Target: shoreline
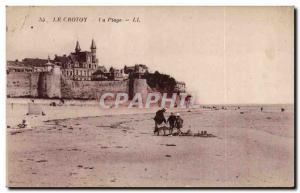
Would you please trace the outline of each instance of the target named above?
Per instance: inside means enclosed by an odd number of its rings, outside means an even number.
[[[20,124],[23,119],[29,122],[30,127],[35,127],[43,124],[44,121],[59,119],[65,119],[89,117],[96,117],[106,115],[112,115],[135,114],[143,114],[154,113],[161,107],[155,106],[148,108],[141,108],[135,107],[131,108],[127,108],[127,106],[121,106],[117,108],[111,108],[105,109],[98,106],[97,101],[75,101],[71,100],[66,102],[64,105],[56,106],[50,106],[51,101],[52,102],[56,100],[43,99],[35,100],[34,104],[38,104],[45,114],[45,116],[39,115],[26,115],[28,112],[28,104],[31,103],[31,99],[27,98],[25,99],[12,99],[6,101],[6,124],[11,127],[15,127],[16,125]],[[174,108],[168,109],[167,114],[171,112],[203,111],[233,111],[231,110],[245,112],[256,110],[259,110],[261,106],[241,106],[243,105],[232,106],[215,106],[217,109],[207,108],[206,104],[196,108],[185,109],[187,108]],[[284,107],[286,111],[294,111],[294,105],[278,105],[267,105],[263,106],[265,112],[272,111],[276,110],[277,111]],[[237,106],[241,107],[237,110]],[[224,107],[225,109],[220,108]]]
[[[62,99],[40,98],[35,98],[21,97],[17,97],[15,98],[6,98],[6,104],[12,104],[10,103],[21,104],[26,104],[32,100],[33,100],[38,104],[48,104],[51,102],[58,102]],[[252,104],[248,103],[236,104],[208,104],[202,103],[204,104],[197,104],[196,102],[196,105],[198,105],[202,107],[205,106],[213,106],[222,107],[220,106],[229,107],[238,107],[236,106],[245,107],[265,106],[287,106],[294,107],[295,104],[293,103],[274,103],[270,104],[266,103],[264,104],[260,103]],[[63,99],[65,101],[65,105],[74,105],[78,104],[85,105],[94,105],[99,103],[100,102],[95,99],[91,100],[92,99]],[[106,102],[110,102],[112,101],[108,101]]]

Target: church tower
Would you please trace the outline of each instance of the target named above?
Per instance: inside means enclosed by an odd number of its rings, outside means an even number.
[[[95,63],[96,63],[96,45],[94,39],[92,39],[91,47],[90,47],[92,55],[92,62]]]
[[[78,40],[76,43],[75,52],[77,53],[81,51],[81,50]]]

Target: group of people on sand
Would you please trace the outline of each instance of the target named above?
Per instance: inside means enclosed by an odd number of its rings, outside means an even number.
[[[174,127],[175,128],[176,128],[179,135],[181,133],[181,129],[183,126],[183,119],[181,118],[179,113],[176,113],[176,116],[172,111],[167,120],[164,115],[164,114],[167,110],[167,108],[163,108],[159,110],[158,110],[155,115],[154,120],[155,123],[154,134],[156,133],[159,135],[160,128],[159,126],[163,124],[169,124],[169,126],[167,129],[169,130],[169,134],[172,135]],[[165,128],[163,125],[162,127],[165,134]]]

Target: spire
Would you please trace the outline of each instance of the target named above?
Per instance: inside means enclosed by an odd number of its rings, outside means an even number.
[[[96,45],[94,39],[92,39],[92,41],[90,49],[93,50],[91,49],[96,49]]]
[[[77,40],[75,50],[76,52],[80,52],[81,50],[80,46],[78,41]]]

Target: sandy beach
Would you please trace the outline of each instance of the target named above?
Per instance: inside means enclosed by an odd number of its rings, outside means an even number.
[[[217,137],[167,136],[157,136],[153,134],[153,120],[155,109],[143,110],[132,110],[127,113],[115,113],[118,111],[96,111],[97,106],[85,108],[77,106],[59,107],[50,107],[57,110],[47,110],[48,115],[42,118],[36,117],[31,119],[38,119],[35,125],[24,129],[16,129],[13,125],[14,116],[19,120],[25,117],[24,103],[13,106],[17,111],[11,110],[11,104],[7,104],[7,124],[11,126],[7,130],[7,186],[12,187],[274,187],[290,187],[294,185],[294,113],[293,106],[281,105],[265,106],[262,113],[259,106],[243,106],[239,109],[234,106],[227,107],[227,110],[193,109],[189,112],[182,110],[181,115],[184,120],[183,132],[189,130],[195,133],[205,130]],[[286,108],[284,112],[279,111],[282,107]],[[169,116],[170,111],[165,114]]]

